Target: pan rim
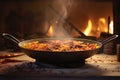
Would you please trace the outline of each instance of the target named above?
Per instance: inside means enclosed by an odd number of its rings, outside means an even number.
[[[67,53],[71,53],[75,52],[73,53],[82,52],[91,51],[99,49],[102,47],[102,43],[101,42],[89,39],[77,38],[35,38],[37,39],[32,39],[21,41],[22,42],[18,43],[18,46],[22,48],[22,49],[34,51],[45,52],[59,53],[63,52],[64,54],[64,52]],[[28,42],[34,41],[45,40],[68,40],[69,39],[74,40],[85,41],[95,43],[97,43],[99,47],[95,49],[90,50],[76,51],[47,51],[37,50],[29,49],[22,47],[22,44]]]

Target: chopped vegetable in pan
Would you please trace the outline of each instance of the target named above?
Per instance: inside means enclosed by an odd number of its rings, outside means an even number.
[[[73,51],[80,51],[91,50],[99,48],[99,45],[97,43],[93,43],[85,42],[77,40],[47,40],[49,41],[46,40],[44,41],[36,41],[24,43],[22,47],[23,47],[27,49],[35,50],[42,51],[54,51],[52,52],[57,51],[61,52],[64,51],[68,52]]]

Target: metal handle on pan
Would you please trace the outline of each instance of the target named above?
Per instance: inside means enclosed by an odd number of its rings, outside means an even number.
[[[119,35],[114,35],[112,36],[111,36],[106,39],[100,42],[103,44],[104,45],[109,42],[117,38],[118,36]]]
[[[21,42],[16,38],[13,36],[7,33],[3,33],[2,35],[3,37],[12,41],[16,43],[17,44]]]

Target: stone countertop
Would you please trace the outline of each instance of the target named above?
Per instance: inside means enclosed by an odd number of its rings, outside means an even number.
[[[102,54],[104,53],[100,54],[97,54],[87,59],[86,60],[85,65],[79,67],[73,68],[67,68],[59,67],[43,63],[37,64],[36,64],[35,60],[31,58],[24,54],[24,55],[19,56],[11,58],[3,59],[0,60],[0,75],[4,75],[19,76],[28,76],[41,77],[39,76],[44,77],[42,76],[47,77],[72,77],[89,76],[120,76],[120,62],[117,61],[117,56],[115,55]]]

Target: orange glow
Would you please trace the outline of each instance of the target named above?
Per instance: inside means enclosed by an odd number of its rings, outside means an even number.
[[[53,36],[54,34],[53,30],[53,26],[51,25],[48,31],[48,36]]]
[[[90,20],[88,20],[88,24],[84,32],[84,34],[88,36],[92,29],[92,21]]]
[[[113,21],[111,21],[109,27],[109,33],[112,34],[113,34]]]
[[[99,26],[100,32],[108,32],[107,22],[106,22],[105,18],[100,18],[99,21]]]
[[[99,21],[105,24],[106,23],[105,18],[100,18]]]
[[[113,34],[113,22],[112,20],[108,26],[108,24],[107,20],[104,18],[99,18],[98,21],[98,25],[93,25],[97,23],[91,23],[93,22],[90,18],[88,21],[87,26],[84,30],[83,33],[87,36],[93,36],[100,37],[101,32],[110,33],[108,34]]]

